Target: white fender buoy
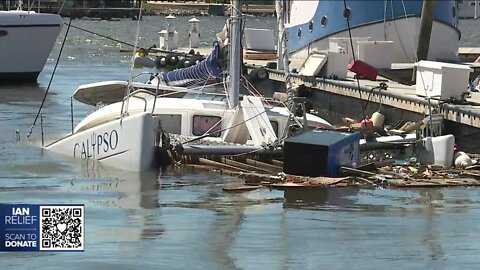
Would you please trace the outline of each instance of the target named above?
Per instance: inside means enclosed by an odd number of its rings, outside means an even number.
[[[373,123],[373,126],[378,127],[383,127],[384,122],[385,118],[385,116],[379,111],[377,111],[373,113],[371,119]]]
[[[454,153],[454,159],[455,167],[460,168],[464,168],[473,165],[474,163],[470,157],[469,156],[469,155],[462,151],[461,151]]]

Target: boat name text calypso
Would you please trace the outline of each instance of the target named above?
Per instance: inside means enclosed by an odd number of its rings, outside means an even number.
[[[80,142],[75,143],[73,149],[73,156],[76,157],[80,154],[80,157],[85,159],[90,158],[94,155],[99,155],[101,150],[106,153],[117,148],[119,139],[118,134],[116,130],[113,130],[109,132],[105,132],[102,134],[96,134],[95,132],[91,134],[90,138]]]

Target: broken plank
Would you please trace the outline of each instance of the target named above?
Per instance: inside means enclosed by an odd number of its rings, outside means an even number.
[[[254,166],[240,162],[236,161],[226,158],[222,158],[222,162],[226,164],[244,169],[248,171],[255,171],[264,173],[273,174],[273,172],[269,170],[267,170],[263,168]]]
[[[244,169],[229,165],[219,162],[218,162],[204,158],[199,158],[199,163],[205,165],[213,166],[214,167],[227,169],[235,171],[245,172],[247,173],[251,171]]]
[[[275,172],[279,172],[283,170],[284,169],[280,166],[278,166],[263,162],[248,158],[246,160],[247,164],[254,166],[259,167]]]
[[[342,166],[340,169],[341,172],[350,174],[362,176],[367,177],[375,176],[378,174],[370,172],[358,169],[356,169],[348,167]]]

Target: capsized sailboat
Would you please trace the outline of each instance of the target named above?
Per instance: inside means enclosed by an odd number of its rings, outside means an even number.
[[[314,115],[304,114],[305,122],[301,123],[296,116],[285,107],[277,107],[266,104],[263,98],[255,96],[247,96],[239,97],[240,71],[240,26],[241,20],[238,1],[233,1],[234,5],[231,20],[230,66],[228,80],[230,91],[225,95],[199,95],[195,98],[172,98],[159,95],[158,87],[155,92],[138,89],[132,92],[122,100],[99,108],[81,121],[69,135],[46,146],[45,149],[77,158],[98,160],[105,164],[126,170],[137,171],[145,170],[154,164],[156,149],[166,145],[166,134],[175,134],[192,138],[201,138],[216,145],[229,145],[244,146],[248,149],[260,149],[274,145],[281,145],[281,136],[292,120],[299,124],[314,127],[331,127],[328,122]]]

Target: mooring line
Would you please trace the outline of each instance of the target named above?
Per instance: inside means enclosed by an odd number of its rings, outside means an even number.
[[[134,45],[117,39],[94,32],[80,27],[72,25],[71,27],[76,29],[84,31],[88,33],[92,34],[108,39],[119,43],[133,47],[134,47]]]
[[[65,36],[62,43],[53,71],[48,84],[47,89],[44,96],[40,107],[37,113],[34,121],[27,135],[27,138],[29,138],[33,131],[33,129],[37,121],[43,107],[50,88],[52,82],[63,50],[69,31],[71,25],[72,19],[71,17],[70,19],[67,30],[66,31]]]

